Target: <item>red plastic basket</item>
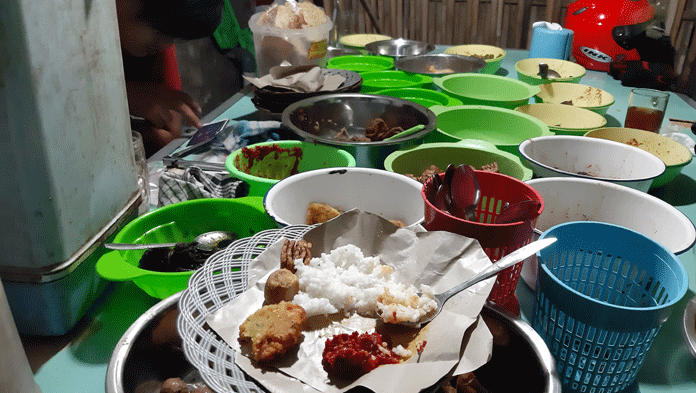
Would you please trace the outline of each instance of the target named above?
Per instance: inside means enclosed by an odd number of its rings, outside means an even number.
[[[438,209],[428,201],[425,195],[426,188],[430,186],[430,180],[423,186],[422,193],[425,208],[424,227],[430,231],[448,231],[478,240],[480,244],[492,262],[496,261],[511,252],[531,242],[534,226],[538,217],[542,212],[544,207],[543,200],[540,194],[525,183],[512,177],[502,174],[476,170],[481,192],[481,199],[476,209],[477,221],[468,221],[451,215]],[[520,263],[499,273],[496,282],[488,299],[502,309],[519,316],[519,303],[515,295],[515,289],[519,279],[522,264]],[[513,204],[525,200],[533,200],[538,201],[542,204],[533,219],[509,224],[493,224],[502,206],[506,203]]]

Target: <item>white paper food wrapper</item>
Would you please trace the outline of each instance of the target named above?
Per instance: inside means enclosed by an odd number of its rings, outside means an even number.
[[[309,65],[297,66],[292,66],[287,62],[283,62],[282,64],[271,68],[269,74],[259,78],[244,76],[245,79],[257,87],[262,88],[268,86],[279,87],[299,92],[306,92],[329,91],[336,90],[346,80],[342,75],[336,75],[324,76],[321,67]]]
[[[488,279],[462,292],[448,301],[440,315],[424,327],[420,334],[428,342],[420,355],[415,353],[406,363],[381,366],[348,385],[338,385],[331,381],[321,364],[321,356],[326,338],[326,330],[305,330],[297,353],[292,353],[273,367],[260,368],[241,353],[238,341],[240,323],[264,304],[263,290],[267,276],[280,266],[280,251],[284,239],[280,239],[251,262],[249,268],[249,285],[247,291],[207,318],[208,325],[237,351],[235,362],[247,373],[271,392],[343,392],[355,386],[364,386],[376,392],[417,392],[432,385],[455,368],[454,375],[472,371],[489,361],[492,351],[492,335],[479,315],[496,279]],[[435,293],[446,291],[490,265],[490,261],[476,240],[447,232],[414,232],[408,229],[398,228],[386,220],[374,214],[352,210],[309,231],[303,238],[312,243],[312,256],[318,256],[344,245],[353,244],[359,247],[366,256],[379,256],[382,263],[392,266],[396,277],[402,282],[411,283],[418,287],[422,284],[430,285]],[[329,329],[335,333],[351,333],[357,325],[366,329],[375,319],[357,317],[344,322],[331,324]]]

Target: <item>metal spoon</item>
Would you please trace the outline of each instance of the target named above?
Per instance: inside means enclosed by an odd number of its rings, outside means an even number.
[[[211,231],[198,235],[193,242],[199,250],[210,251],[217,247],[223,247],[229,244],[238,238],[235,233],[227,231]],[[167,248],[175,246],[180,243],[167,243],[145,244],[117,243],[105,243],[104,246],[109,249],[118,250],[135,250],[159,248]]]
[[[525,221],[533,219],[541,206],[541,202],[533,200],[525,200],[514,204],[503,207],[496,217],[495,222],[497,224],[501,224]]]
[[[432,313],[417,322],[403,321],[398,324],[407,326],[418,327],[432,321],[441,311],[445,303],[452,297],[462,291],[478,283],[495,275],[501,271],[523,261],[528,257],[545,248],[554,243],[558,239],[554,238],[547,238],[532,242],[516,250],[502,258],[485,269],[457,286],[449,290],[439,294],[434,295],[437,306]]]
[[[539,63],[539,71],[538,75],[543,79],[556,79],[561,78],[561,75],[557,72],[555,70],[549,69],[548,64],[544,63]]]

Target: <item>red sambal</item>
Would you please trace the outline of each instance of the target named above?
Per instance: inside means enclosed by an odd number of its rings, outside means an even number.
[[[324,368],[330,375],[348,380],[354,380],[383,364],[395,364],[400,362],[401,358],[388,347],[381,334],[377,333],[360,333],[354,332],[350,334],[339,334],[327,340],[322,355]]]

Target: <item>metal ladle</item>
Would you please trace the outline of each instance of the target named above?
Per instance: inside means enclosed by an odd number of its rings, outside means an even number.
[[[548,64],[544,63],[539,63],[539,72],[537,75],[539,76],[543,79],[555,79],[562,78],[560,74],[554,70],[550,69],[549,68]]]
[[[227,231],[211,231],[198,235],[193,242],[199,250],[210,251],[218,247],[223,247],[229,244],[238,238],[235,233]],[[119,243],[105,243],[104,246],[109,249],[118,250],[135,250],[159,248],[169,248],[181,243],[165,243],[143,244]]]
[[[547,238],[532,242],[518,249],[507,255],[472,277],[455,287],[442,293],[433,295],[437,305],[434,311],[422,319],[415,322],[405,321],[399,322],[400,325],[415,327],[419,327],[433,320],[441,311],[445,303],[452,297],[462,291],[478,283],[495,275],[501,271],[523,261],[528,257],[545,248],[554,243],[558,239],[554,238]]]

